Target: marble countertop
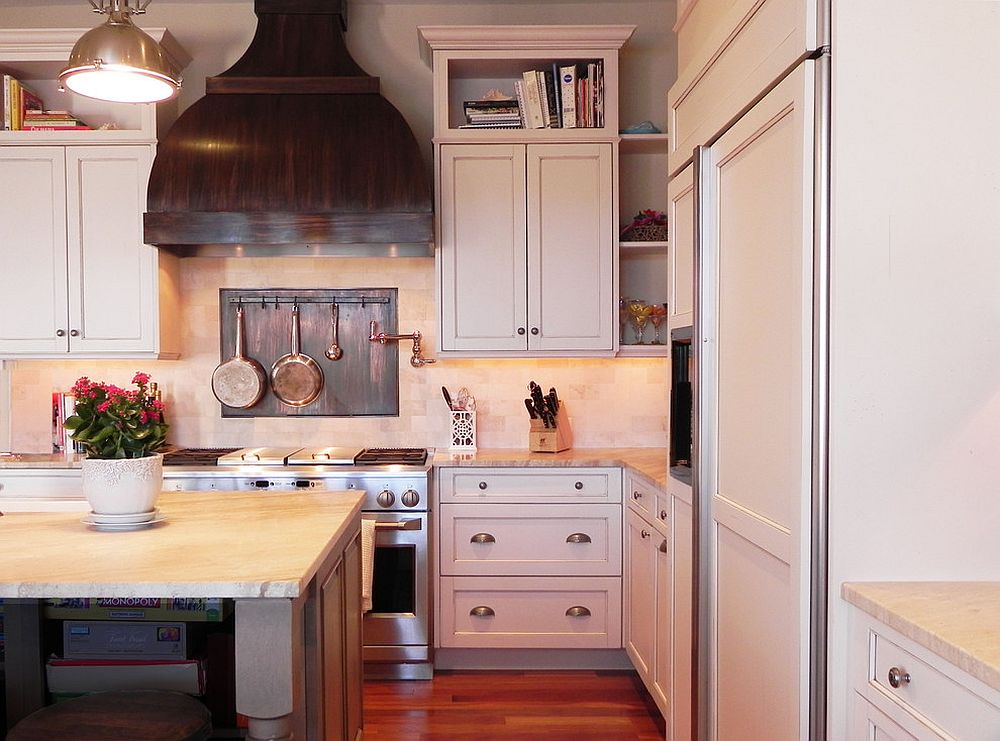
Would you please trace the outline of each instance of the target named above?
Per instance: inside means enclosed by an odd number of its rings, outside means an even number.
[[[668,475],[668,448],[576,448],[558,453],[536,453],[523,449],[482,449],[468,453],[452,452],[447,449],[439,449],[432,455],[433,466],[478,466],[607,467],[624,466],[644,478],[651,484],[665,491]],[[81,455],[43,454],[0,454],[0,469],[56,469],[79,468]]]
[[[558,453],[536,453],[521,449],[480,449],[470,453],[452,452],[446,449],[437,450],[433,458],[433,466],[438,467],[473,466],[516,467],[624,467],[648,480],[651,484],[665,491],[668,475],[668,448],[575,448]]]
[[[1000,582],[849,582],[842,585],[842,595],[845,600],[1000,692]]]
[[[0,518],[0,598],[114,597],[299,597],[337,541],[352,527],[357,527],[363,494],[357,492],[324,491],[277,493],[239,492],[163,492],[156,504],[165,520],[143,531],[99,532],[81,522],[81,512],[39,513],[8,513]]]

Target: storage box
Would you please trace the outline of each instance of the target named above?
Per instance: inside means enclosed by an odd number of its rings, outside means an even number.
[[[121,661],[99,660],[53,659],[46,663],[46,675],[49,692],[56,694],[84,693],[103,691],[139,689],[176,691],[199,696],[204,693],[204,672],[201,663],[196,660],[170,661],[163,662],[126,660]]]
[[[149,620],[199,622],[222,622],[232,611],[232,601],[216,598],[72,598],[45,600],[44,618],[60,619],[135,620]]]
[[[182,622],[76,621],[66,620],[63,624],[63,654],[66,658],[83,659],[115,659],[138,658],[145,660],[174,660],[187,658],[186,647],[186,626]]]

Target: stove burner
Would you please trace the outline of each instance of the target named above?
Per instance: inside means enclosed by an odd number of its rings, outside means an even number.
[[[356,464],[381,464],[392,463],[412,465],[421,465],[425,463],[428,451],[424,448],[366,448],[357,455],[354,460]]]
[[[235,452],[239,448],[184,448],[164,453],[163,465],[217,465],[218,457]]]

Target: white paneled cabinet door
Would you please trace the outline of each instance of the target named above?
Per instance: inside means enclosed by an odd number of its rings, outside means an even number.
[[[670,583],[672,596],[670,630],[670,663],[671,679],[669,693],[668,738],[672,741],[693,741],[692,692],[693,586],[693,508],[689,502],[678,496],[673,496],[672,558]]]
[[[662,537],[635,512],[629,509],[627,513],[627,572],[626,608],[627,612],[625,648],[634,666],[645,681],[653,676],[655,629],[656,554],[655,545]]]
[[[668,220],[670,232],[668,300],[669,324],[671,328],[693,325],[694,269],[694,206],[693,165],[689,165],[669,181],[668,188]]]
[[[132,352],[155,350],[158,300],[155,248],[143,244],[142,225],[147,180],[152,158],[150,146],[117,146],[67,147],[66,152],[67,196],[66,214],[69,273],[70,352]]]
[[[65,203],[65,163],[63,147],[3,147],[0,151],[0,183],[4,184],[0,205],[0,353],[44,353],[65,352],[67,347],[68,315],[66,284],[67,269]],[[106,194],[110,206],[113,193]]]
[[[608,143],[527,145],[528,329],[530,350],[611,350],[613,346],[614,287],[612,146]]]
[[[447,145],[440,148],[439,238],[441,267],[440,306],[442,325],[441,350],[523,350],[527,348],[525,276],[526,267],[525,194],[525,145],[499,145]]]
[[[714,347],[714,362],[705,359],[700,385],[702,428],[699,468],[700,498],[710,500],[712,541],[700,547],[700,557],[711,559],[713,577],[711,647],[714,693],[714,739],[770,739],[784,741],[808,737],[808,659],[810,603],[810,457],[813,195],[813,62],[800,65],[712,145],[699,187],[708,211],[701,217],[710,227],[701,250],[701,333]]]

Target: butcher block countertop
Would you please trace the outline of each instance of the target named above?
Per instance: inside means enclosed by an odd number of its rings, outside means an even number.
[[[342,536],[359,527],[362,493],[342,491],[275,493],[271,492],[163,492],[156,505],[164,520],[143,531],[101,532],[81,523],[81,512],[39,513],[8,513],[0,518],[0,598],[141,597],[297,598]]]
[[[849,582],[842,585],[842,595],[845,600],[993,688],[1000,691],[1000,582]]]
[[[472,466],[513,467],[622,467],[645,478],[648,483],[665,491],[668,475],[668,448],[575,448],[558,453],[536,453],[521,449],[482,449],[467,453],[450,451],[446,449],[437,450],[433,458],[433,466],[438,467]]]

